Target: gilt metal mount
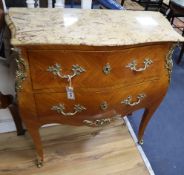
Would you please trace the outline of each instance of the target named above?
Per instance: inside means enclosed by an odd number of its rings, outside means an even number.
[[[172,71],[173,66],[173,62],[172,58],[175,47],[179,45],[179,43],[175,44],[173,44],[173,45],[169,51],[166,57],[166,62],[165,67],[168,71],[169,82],[170,84]]]
[[[101,103],[100,106],[101,110],[105,111],[106,110],[108,109],[108,103],[105,101]]]
[[[111,119],[110,118],[106,118],[104,119],[98,119],[93,121],[89,120],[84,120],[83,123],[88,126],[93,127],[101,127],[107,125],[111,123]]]
[[[52,106],[51,110],[55,111],[59,114],[66,116],[72,116],[76,115],[76,114],[81,112],[85,110],[87,109],[83,106],[79,104],[75,105],[74,106],[74,112],[66,112],[68,113],[64,112],[65,108],[64,104],[59,104],[57,105]]]
[[[125,104],[131,106],[135,106],[139,104],[142,100],[143,99],[144,99],[146,95],[142,93],[143,94],[139,94],[137,97],[137,101],[136,102],[132,102],[132,96],[128,96],[128,98],[124,100],[121,101],[122,104]]]
[[[134,60],[125,67],[129,68],[130,68],[130,70],[137,72],[141,72],[146,70],[153,62],[151,59],[147,58],[146,58],[143,63],[144,63],[144,67],[142,68],[137,68],[137,62],[138,61]]]
[[[109,63],[108,63],[104,65],[103,70],[103,71],[105,75],[111,74],[110,73],[112,69]]]
[[[70,75],[71,74],[65,75],[62,73],[62,69],[60,64],[56,63],[55,65],[51,66],[48,67],[47,71],[52,73],[57,76],[63,79],[66,79],[70,82],[72,78],[81,74],[81,73],[86,71],[85,69],[80,66],[76,64],[77,65],[72,65],[72,69],[70,69],[74,72]]]
[[[16,74],[16,78],[15,87],[16,91],[20,91],[22,88],[22,84],[24,80],[25,80],[27,76],[26,71],[26,64],[23,58],[20,57],[20,52],[16,59],[17,67]]]

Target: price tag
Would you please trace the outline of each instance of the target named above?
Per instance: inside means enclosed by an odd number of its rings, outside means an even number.
[[[67,97],[68,99],[75,100],[75,96],[73,87],[66,87]]]

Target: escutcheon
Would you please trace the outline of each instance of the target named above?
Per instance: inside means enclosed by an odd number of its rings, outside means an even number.
[[[100,106],[101,110],[105,111],[106,110],[108,109],[108,103],[105,101],[101,103]]]
[[[109,75],[112,69],[109,63],[108,63],[104,65],[103,70],[104,74],[108,75],[108,73]]]

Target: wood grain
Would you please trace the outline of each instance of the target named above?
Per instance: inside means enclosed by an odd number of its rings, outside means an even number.
[[[148,171],[145,166],[143,161],[139,154],[133,141],[125,125],[123,125],[120,119],[109,126],[102,129],[84,127],[60,126],[55,126],[47,128],[42,128],[40,131],[45,152],[45,164],[48,166],[44,166],[39,170],[35,165],[35,153],[33,144],[29,135],[25,135],[25,137],[15,137],[15,133],[0,134],[0,153],[1,157],[0,162],[0,175],[50,175],[89,175],[149,175]]]
[[[88,119],[96,119],[103,118],[112,117],[117,114],[123,114],[125,115],[131,112],[139,109],[144,108],[152,104],[154,104],[158,97],[157,96],[158,92],[163,85],[163,81],[154,80],[156,81],[149,81],[145,83],[140,83],[138,89],[137,86],[122,88],[106,89],[108,90],[103,89],[101,92],[91,91],[89,89],[86,91],[75,91],[75,95],[76,99],[74,100],[68,100],[65,93],[41,93],[35,94],[35,101],[37,109],[37,114],[41,123],[52,122],[56,122],[65,124],[84,125],[83,120]],[[85,107],[87,109],[78,113],[74,116],[66,116],[59,114],[55,111],[51,110],[52,106],[58,105],[60,104],[64,104],[65,108],[64,112],[74,112],[74,105],[79,104]],[[145,96],[138,105],[132,106],[127,105],[120,102],[128,98],[128,96],[132,96],[132,102],[138,102],[137,96],[140,94],[144,94]],[[107,102],[108,106],[107,110],[101,110],[100,105],[103,101]],[[157,85],[155,88],[155,83]],[[90,101],[89,98],[87,98],[90,97]]]
[[[140,108],[144,108],[145,112],[140,125],[138,136],[139,142],[143,137],[144,131],[152,115],[155,111],[166,94],[169,83],[168,70],[166,67],[166,58],[172,43],[150,43],[146,45],[123,47],[105,47],[65,46],[61,45],[54,47],[50,45],[41,46],[41,45],[29,47],[30,46],[21,46],[22,56],[26,65],[26,79],[22,84],[22,89],[17,93],[19,108],[22,119],[32,138],[36,148],[37,154],[42,161],[44,158],[41,139],[39,132],[39,128],[44,124],[51,123],[58,123],[76,125],[82,125],[84,119],[89,119],[93,121],[99,118],[103,119],[111,117],[117,114],[126,115],[131,113]],[[78,76],[74,77],[72,81],[76,95],[75,103],[73,103],[64,96],[65,88],[68,84],[68,82],[64,81],[47,71],[47,68],[58,62],[63,65],[64,74],[70,74],[72,65],[77,64],[87,69],[87,71]],[[88,108],[84,113],[82,111],[80,116],[76,115],[75,118],[62,119],[50,110],[51,106],[64,102],[66,105],[66,111],[72,113],[73,105],[77,103]],[[137,68],[144,67],[144,60],[147,58],[152,59],[153,63],[147,69],[142,72],[135,72],[127,68],[125,66],[133,60],[137,60]],[[137,96],[141,93],[145,93],[146,97],[143,101],[133,106],[124,106],[120,101],[132,95],[132,102],[137,101]],[[109,104],[109,108],[105,113],[99,110],[100,103],[106,100]],[[106,75],[103,72],[103,65],[107,63],[112,64],[112,70],[110,74]]]
[[[163,63],[164,62],[163,58],[169,47],[165,45],[156,45],[154,46],[146,46],[138,49],[136,48],[132,48],[119,51],[115,50],[103,51],[105,50],[97,51],[86,51],[56,50],[52,50],[28,51],[30,68],[33,87],[33,89],[43,89],[60,88],[60,91],[65,91],[65,87],[69,85],[67,79],[62,79],[52,73],[47,71],[48,67],[57,64],[61,65],[62,74],[67,75],[72,74],[72,65],[76,64],[87,70],[79,75],[72,78],[72,85],[76,88],[100,88],[113,87],[119,85],[130,85],[134,84],[154,78],[164,74]],[[126,67],[130,62],[131,64],[134,59],[137,63],[137,68],[141,68],[144,67],[144,59],[149,59],[153,61],[153,62],[145,71],[141,72],[137,72],[133,71]],[[107,76],[103,72],[103,67],[108,63],[111,67],[111,71]]]

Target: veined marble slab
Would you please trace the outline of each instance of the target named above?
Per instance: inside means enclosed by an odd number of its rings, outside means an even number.
[[[11,8],[6,16],[6,21],[12,31],[12,38],[11,43],[14,45],[50,44],[71,45],[107,46],[115,46],[132,45],[151,42],[169,42],[184,41],[184,38],[175,31],[165,17],[160,12],[138,11],[120,11],[92,9],[93,10],[75,9],[43,9]]]
[[[163,3],[167,5],[169,5],[170,0],[163,0]]]

